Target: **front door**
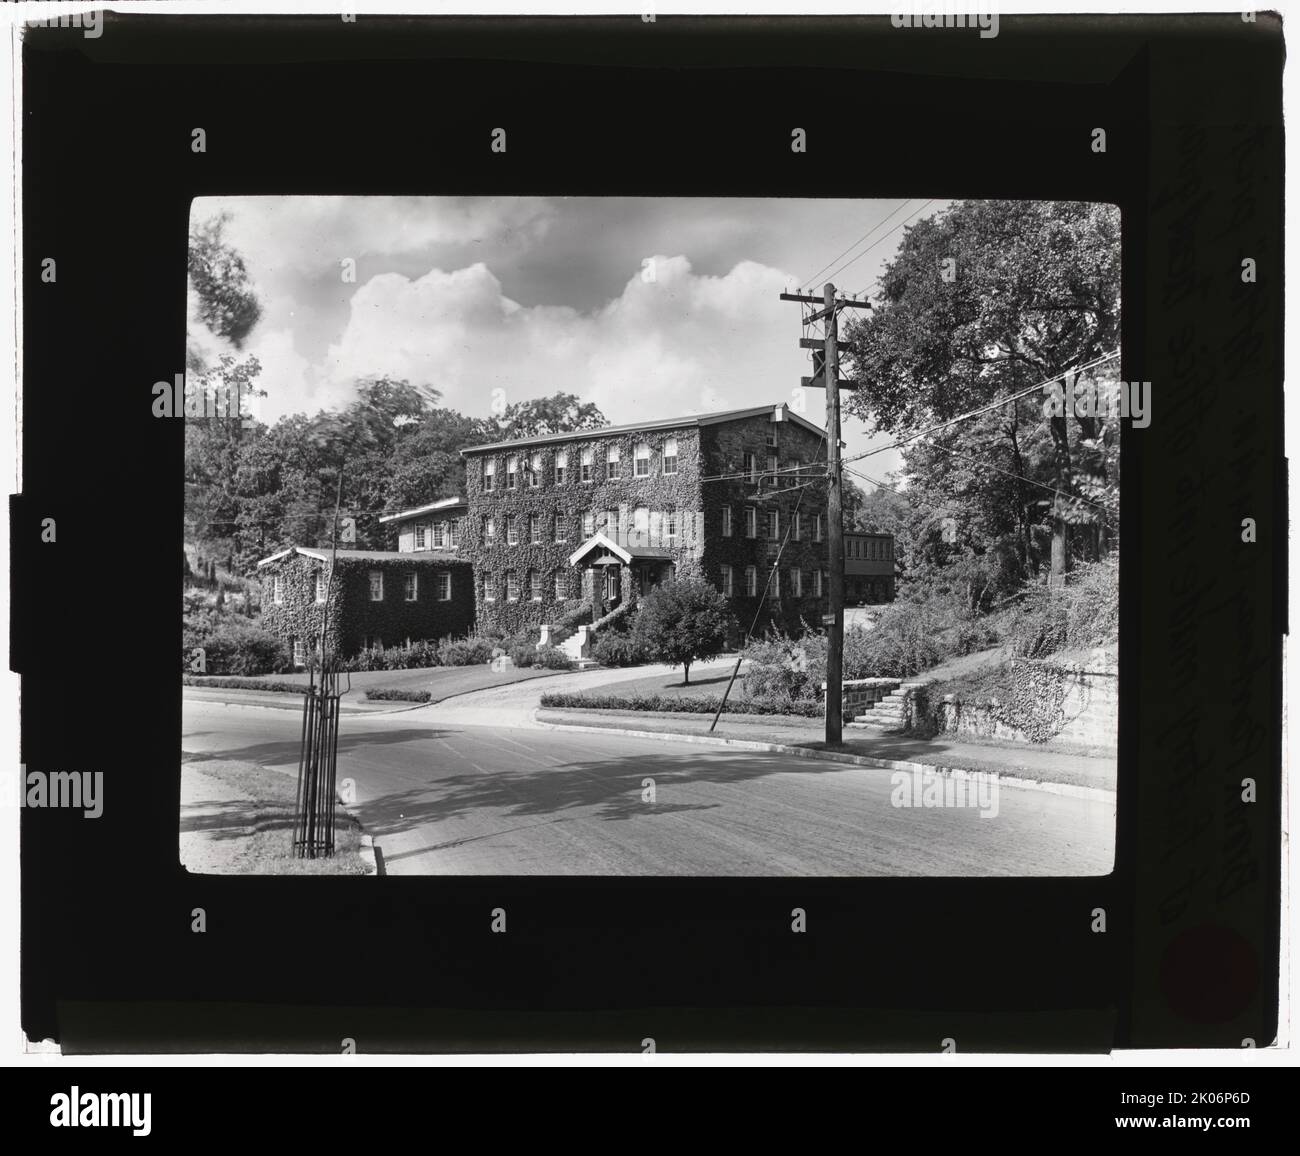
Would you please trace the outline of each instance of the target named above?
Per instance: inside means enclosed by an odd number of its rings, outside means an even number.
[[[611,609],[618,606],[620,599],[620,568],[616,566],[606,566],[605,571],[605,587],[604,594],[605,600]]]

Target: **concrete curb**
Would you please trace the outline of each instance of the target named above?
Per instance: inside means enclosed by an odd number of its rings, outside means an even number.
[[[844,752],[825,751],[768,742],[727,738],[719,736],[675,733],[664,731],[650,731],[549,722],[536,717],[538,712],[534,712],[534,720],[538,725],[549,729],[653,739],[668,739],[688,743],[784,754],[802,758],[899,771],[968,776],[974,774],[987,774],[1002,786],[1094,801],[1116,803],[1117,792],[1099,788],[1029,779],[992,772],[982,772],[959,766],[946,766],[902,760],[881,759]]]
[[[368,869],[364,873],[368,876],[375,876],[379,874],[376,856],[376,846],[371,835],[362,833],[360,847],[358,853]]]

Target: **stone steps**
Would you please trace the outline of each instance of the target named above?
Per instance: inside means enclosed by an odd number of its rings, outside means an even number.
[[[907,700],[914,690],[928,684],[922,681],[910,681],[902,683],[887,695],[862,713],[858,714],[846,725],[853,728],[882,732],[897,732],[903,729],[907,720]]]

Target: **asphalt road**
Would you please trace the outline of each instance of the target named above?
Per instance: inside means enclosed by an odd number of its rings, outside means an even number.
[[[1109,803],[1015,788],[1000,789],[996,817],[982,818],[977,808],[893,806],[891,772],[782,755],[698,745],[677,741],[558,731],[526,725],[519,685],[405,713],[345,716],[339,739],[339,779],[354,780],[361,821],[380,846],[388,874],[882,876],[1080,875],[1109,873],[1113,862],[1114,807]],[[300,721],[291,712],[185,699],[182,749],[296,772]],[[647,779],[653,780],[654,802],[646,801]]]

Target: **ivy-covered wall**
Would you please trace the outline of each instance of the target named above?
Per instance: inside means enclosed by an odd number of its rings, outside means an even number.
[[[668,561],[679,567],[703,550],[700,510],[699,430],[689,426],[676,429],[634,432],[613,437],[578,438],[540,446],[521,445],[518,450],[467,454],[467,496],[470,509],[464,520],[460,554],[472,560],[479,629],[497,627],[512,633],[530,626],[553,622],[592,593],[592,571],[573,568],[568,559],[587,537],[583,530],[583,514],[594,514],[594,530],[626,544],[638,506],[650,510],[647,544],[667,543],[661,514],[674,505],[678,511],[676,545],[666,545]],[[643,441],[651,448],[649,477],[634,477],[634,449]],[[678,442],[677,473],[663,473],[663,446],[672,437]],[[542,455],[537,487],[530,487],[522,465],[535,454]],[[488,493],[483,486],[483,461],[490,458],[496,461],[496,488]],[[506,460],[514,452],[521,458],[515,489],[507,489]],[[607,462],[610,445],[620,447],[620,478],[609,479]],[[534,570],[541,575],[541,599],[533,602],[528,593],[528,574]],[[592,450],[592,481],[581,482],[581,456],[584,449]],[[484,574],[494,574],[498,591],[494,602],[483,599]],[[506,571],[514,571],[520,587],[517,601],[506,598]],[[555,463],[558,452],[568,452],[565,482],[555,482]],[[570,596],[562,600],[556,598],[556,572],[564,574]],[[495,518],[496,538],[494,545],[485,543],[486,518]],[[539,518],[540,542],[532,543],[529,534],[529,516]],[[517,545],[509,546],[506,519],[513,516],[518,536]],[[614,534],[603,524],[608,510],[617,510]],[[554,518],[562,518],[564,542],[556,542]],[[629,597],[631,576],[624,568],[622,597]]]
[[[378,637],[385,646],[466,634],[472,625],[474,609],[471,568],[466,562],[444,557],[426,559],[412,554],[391,557],[339,558],[336,580],[329,585],[329,645],[346,658],[363,648],[363,640]],[[295,553],[261,567],[263,624],[287,641],[292,638],[307,639],[309,652],[319,636],[325,604],[316,602],[316,577],[329,563]],[[437,600],[435,575],[442,570],[451,574],[451,600]],[[383,572],[383,601],[371,601],[369,575],[373,569]],[[418,575],[416,601],[405,600],[405,575],[413,571]],[[278,573],[283,581],[281,603],[274,601],[273,578]]]
[[[722,566],[731,565],[733,580],[733,607],[742,627],[747,629],[757,614],[759,633],[771,625],[799,634],[804,623],[817,629],[829,603],[824,579],[820,598],[815,593],[815,572],[827,570],[827,545],[825,539],[826,494],[823,482],[795,491],[794,474],[765,478],[761,492],[788,491],[760,500],[760,487],[740,477],[706,483],[703,488],[704,573],[707,579],[722,588]],[[806,469],[799,481],[810,479],[827,460],[824,437],[791,421],[772,423],[766,415],[759,416],[703,427],[704,475],[714,477],[742,474],[745,452],[756,454],[760,475],[767,470],[769,454],[776,454],[778,470],[789,470],[800,462]],[[780,598],[762,598],[763,586],[797,503],[802,521],[801,539],[789,538],[780,559]],[[758,597],[745,595],[745,568],[756,567]],[[781,513],[777,538],[770,537],[766,513],[773,508]],[[746,510],[755,508],[756,537],[746,537]],[[802,572],[803,595],[793,594],[793,570]],[[815,515],[823,517],[823,541],[814,541]],[[725,535],[723,507],[731,508],[731,535]],[[776,448],[767,445],[769,433],[776,430]]]

